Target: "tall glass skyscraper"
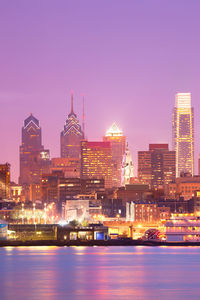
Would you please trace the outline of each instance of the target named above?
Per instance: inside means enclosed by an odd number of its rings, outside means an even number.
[[[20,172],[19,183],[22,185],[27,185],[40,183],[40,178],[41,174],[49,172],[50,161],[49,156],[49,150],[45,150],[42,144],[41,135],[41,128],[37,119],[31,114],[28,118],[25,119],[24,124],[22,128],[22,143],[20,147]]]
[[[115,187],[119,187],[121,184],[121,180],[122,166],[123,156],[125,152],[126,138],[126,136],[124,136],[122,131],[120,130],[116,124],[117,123],[113,123],[112,125],[106,133],[106,136],[103,137],[103,141],[112,143],[111,144],[112,154],[112,186]]]
[[[175,106],[173,112],[172,122],[173,136],[172,138],[173,150],[176,151],[176,177],[179,177],[182,172],[194,174],[194,112],[191,106],[191,93],[177,93],[175,99]]]
[[[82,132],[80,124],[76,114],[74,113],[73,104],[73,93],[71,96],[71,111],[68,116],[68,117],[64,126],[64,130],[61,133],[61,157],[64,158],[76,158],[80,159],[81,149],[80,143],[84,136],[83,132]]]

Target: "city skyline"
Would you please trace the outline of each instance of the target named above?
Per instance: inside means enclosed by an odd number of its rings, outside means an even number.
[[[57,0],[0,0],[0,146],[0,229],[1,299],[33,299],[37,300],[56,299],[163,299],[198,299],[200,294],[199,276],[200,238],[200,63],[200,0],[108,0]]]
[[[43,1],[39,4],[20,1],[19,8],[9,3],[0,3],[1,16],[0,21],[2,31],[0,35],[2,47],[1,51],[0,98],[1,111],[0,126],[7,129],[0,131],[0,138],[3,142],[0,152],[1,163],[11,162],[11,178],[17,181],[19,170],[18,150],[20,138],[21,123],[31,112],[40,120],[43,131],[43,143],[47,149],[51,149],[51,157],[58,157],[60,152],[60,134],[70,107],[70,91],[74,88],[75,110],[78,116],[82,115],[82,94],[85,93],[86,134],[89,140],[100,140],[114,121],[122,129],[128,140],[135,167],[137,163],[137,152],[142,149],[146,150],[149,143],[168,143],[171,150],[171,117],[174,104],[174,95],[178,92],[191,92],[193,106],[195,110],[195,175],[197,171],[197,159],[200,147],[200,127],[198,98],[200,93],[198,80],[200,73],[198,29],[200,25],[198,14],[200,3],[195,1],[191,3],[176,0],[171,3],[160,3],[154,0],[144,4],[142,1],[127,1],[126,6],[116,1],[102,2],[98,4],[87,0],[79,4],[62,1],[55,5],[52,1]]]
[[[69,111],[64,115],[71,116],[73,110],[73,113],[77,119],[78,123],[82,124],[82,122],[83,114],[78,116],[74,113],[74,100],[72,100],[74,96],[74,92],[70,94],[72,95],[67,98],[70,98]],[[136,152],[132,150],[131,154],[134,158],[133,160],[134,168],[134,176],[138,176],[138,152],[133,155],[132,154],[132,152]],[[20,171],[19,174],[15,172],[18,167],[18,165],[13,168],[11,163],[11,180],[18,182],[18,178],[20,174]],[[194,166],[195,173],[193,175],[198,174],[198,160],[199,152],[195,153]],[[117,127],[117,122],[113,122],[110,125],[101,137],[97,139],[96,139],[92,141],[100,142],[102,141],[102,137],[104,135],[111,129],[114,124]],[[170,139],[173,140],[173,134],[171,134],[171,137],[169,137],[168,142],[170,150],[173,150],[173,141],[171,143]],[[190,102],[191,100],[191,93],[177,93],[174,95],[175,101],[175,105],[177,105],[177,99],[176,99],[178,94],[182,95],[189,94],[190,96]],[[58,154],[54,156],[50,155],[50,159],[58,157],[60,157],[60,153],[58,153]],[[25,121],[31,117],[35,118],[31,112],[30,116],[26,117]],[[91,141],[93,140],[92,139],[88,139],[87,135],[87,131],[86,133],[86,140]],[[173,116],[171,121],[170,119],[170,125],[172,125],[173,121]],[[0,163],[6,163],[6,162],[10,163],[10,161],[3,161]],[[148,150],[148,146],[146,145],[143,150],[146,148],[146,150]],[[59,151],[57,152],[60,152],[60,147],[61,145],[59,143]],[[16,177],[13,176],[12,172],[13,171]],[[44,139],[44,133],[41,138]],[[127,141],[129,142],[129,137],[127,137]],[[174,110],[170,113],[174,114]],[[130,148],[134,148],[130,144]],[[138,149],[139,152],[143,149]],[[198,143],[196,140],[194,144]],[[193,117],[194,115],[194,110],[193,112]],[[50,150],[49,148],[50,152],[51,154],[51,148]],[[41,123],[41,120],[38,121]],[[39,127],[42,128],[42,126]],[[120,130],[119,127],[118,130]],[[20,163],[19,166],[20,168]]]

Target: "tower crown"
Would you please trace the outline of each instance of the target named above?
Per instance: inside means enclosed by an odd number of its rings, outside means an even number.
[[[175,107],[178,108],[191,108],[191,93],[177,93],[175,99]]]
[[[32,123],[38,128],[40,128],[39,124],[39,120],[35,118],[32,114],[32,112],[29,117],[26,119],[25,118],[24,124],[24,128],[25,128],[31,123]]]
[[[115,122],[114,122],[111,127],[107,130],[106,135],[107,136],[122,136],[123,134],[123,133],[116,124]]]

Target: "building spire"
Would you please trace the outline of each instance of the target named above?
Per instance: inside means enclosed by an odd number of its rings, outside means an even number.
[[[85,138],[85,96],[83,93],[83,105],[82,110],[83,108],[82,121],[82,126],[83,138]]]
[[[73,105],[74,104],[73,101],[74,101],[73,97],[74,95],[72,90],[71,95],[71,114],[74,114],[74,110]]]

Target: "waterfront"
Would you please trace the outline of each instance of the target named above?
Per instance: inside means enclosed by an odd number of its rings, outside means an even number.
[[[72,299],[171,299],[199,299],[200,291],[199,279],[200,275],[199,263],[200,259],[200,247],[194,247],[125,247],[120,247],[6,247],[0,249],[0,263],[1,267],[0,282],[0,295],[1,300],[14,299],[18,300],[29,299],[53,300]]]

